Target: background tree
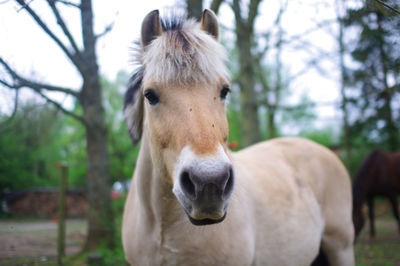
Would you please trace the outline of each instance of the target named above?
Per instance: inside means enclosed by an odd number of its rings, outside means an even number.
[[[185,0],[187,18],[188,17],[194,18],[200,21],[204,7],[203,6],[203,0]],[[217,14],[221,5],[223,2],[223,0],[213,0],[208,8],[214,11],[215,14]]]
[[[99,36],[94,33],[92,1],[88,0],[82,0],[79,5],[67,1],[47,0],[48,5],[54,16],[61,31],[65,35],[60,38],[37,12],[31,8],[30,3],[23,0],[15,0],[32,18],[39,26],[55,43],[63,52],[77,70],[82,79],[82,87],[78,90],[37,82],[22,76],[7,63],[4,59],[0,57],[0,63],[9,74],[9,78],[3,77],[0,81],[3,85],[12,89],[29,88],[67,114],[79,121],[85,128],[86,143],[89,210],[88,217],[89,224],[86,248],[93,249],[101,243],[111,246],[114,232],[113,217],[110,202],[110,185],[109,162],[107,147],[108,138],[104,115],[104,109],[102,103],[102,94],[96,52],[96,42]],[[59,5],[66,5],[77,10],[80,14],[82,39],[83,46],[79,48],[78,41],[72,35],[60,12]],[[51,99],[45,94],[49,91],[57,91],[74,97],[81,106],[82,114],[67,110],[59,103]]]
[[[101,79],[102,86],[104,89],[104,99],[104,104],[106,116],[106,124],[110,133],[108,136],[109,141],[108,143],[108,147],[110,158],[110,165],[111,179],[113,183],[117,181],[125,181],[132,178],[132,169],[134,169],[136,164],[136,159],[141,145],[132,146],[132,142],[128,132],[124,118],[122,106],[123,106],[123,99],[126,89],[126,82],[129,78],[129,74],[121,70],[117,75],[115,80],[111,81],[104,78]]]
[[[203,1],[201,0],[186,0],[186,4],[187,16],[193,18],[198,19],[196,20],[200,21],[202,15],[203,7]]]
[[[350,132],[349,117],[348,98],[346,92],[347,73],[347,69],[345,63],[345,57],[348,53],[347,49],[346,51],[347,46],[345,43],[345,34],[344,17],[345,9],[343,0],[335,0],[335,4],[336,22],[338,26],[338,34],[334,37],[337,41],[337,53],[339,57],[338,63],[340,72],[339,82],[340,90],[340,94],[341,100],[340,108],[342,112],[342,134],[343,144],[345,152],[344,157],[344,161],[346,165],[349,169],[353,169],[351,162],[352,149]]]
[[[53,143],[57,137],[57,119],[61,116],[54,107],[37,103],[31,100],[25,103],[20,105],[13,118],[8,124],[4,124],[0,133],[0,188],[7,189],[26,189],[35,186],[48,186],[49,184],[57,182],[55,170],[49,162],[53,158],[58,158],[58,150],[52,145],[46,145],[49,143]],[[9,119],[3,115],[0,119],[1,122]]]
[[[394,110],[398,108],[395,103],[400,101],[400,50],[399,45],[393,45],[400,42],[400,15],[387,9],[375,1],[362,1],[360,7],[355,9],[348,9],[345,21],[347,27],[353,30],[359,30],[360,34],[355,46],[351,54],[354,61],[357,62],[357,66],[348,71],[349,77],[349,86],[352,88],[348,91],[356,96],[351,100],[351,107],[358,111],[357,117],[353,117],[352,131],[360,134],[366,143],[374,144],[378,144],[390,151],[395,151],[399,149],[399,142],[400,114]],[[393,7],[399,8],[398,4]]]
[[[258,12],[258,8],[261,1],[259,0],[250,0],[247,17],[243,16],[242,6],[239,0],[233,0],[232,7],[235,18],[235,22],[236,44],[238,49],[240,70],[240,74],[238,78],[239,88],[240,86],[241,106],[242,140],[242,145],[245,147],[257,142],[261,140],[261,136],[258,115],[258,102],[255,88],[256,84],[255,78],[256,76],[253,49],[255,41],[254,36],[255,26],[255,22]]]

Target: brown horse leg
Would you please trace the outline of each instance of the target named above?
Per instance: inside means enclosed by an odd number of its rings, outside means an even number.
[[[398,204],[397,200],[396,195],[392,195],[388,197],[390,202],[392,206],[392,208],[393,214],[397,222],[398,226],[399,234],[400,232],[400,219],[399,215]]]
[[[370,237],[372,240],[375,236],[375,232],[374,215],[374,204],[373,197],[371,196],[367,198],[368,211],[370,223]]]

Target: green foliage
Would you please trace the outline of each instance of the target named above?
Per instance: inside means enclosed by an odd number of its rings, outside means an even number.
[[[103,265],[127,265],[124,252],[122,245],[121,231],[122,223],[122,216],[124,205],[126,200],[126,196],[121,198],[112,200],[112,204],[113,212],[115,216],[115,229],[116,235],[113,240],[113,248],[111,249],[105,246],[101,246],[95,251],[103,255]]]
[[[338,145],[338,138],[333,129],[328,127],[320,130],[313,129],[300,132],[300,136],[311,140],[316,142],[324,146],[329,148],[334,147]]]
[[[85,137],[85,130],[81,123],[77,121],[73,118],[68,116],[64,116],[57,121],[59,128],[58,136],[57,141],[52,144],[59,149],[62,160],[68,162],[68,186],[73,187],[81,187],[83,188],[87,186],[87,179],[86,175],[87,167],[87,155],[85,149],[86,142]],[[75,111],[79,111],[80,106],[76,104],[75,107]]]
[[[102,80],[102,84],[104,96],[104,103],[106,114],[106,121],[109,132],[108,136],[109,140],[110,169],[113,182],[125,180],[131,177],[135,166],[136,160],[140,147],[139,145],[133,146],[124,120],[123,111],[123,94],[125,93],[127,80],[129,79],[127,72],[119,72],[114,82],[110,82],[103,78]]]
[[[125,259],[125,255],[123,250],[121,234],[122,221],[122,217],[124,205],[126,200],[126,196],[120,198],[112,200],[112,207],[115,218],[115,233],[113,241],[113,246],[114,247],[110,248],[104,245],[100,245],[97,249],[89,252],[85,252],[77,255],[77,256],[66,257],[64,261],[65,265],[86,265],[87,263],[89,254],[102,254],[102,261],[101,265],[106,266],[111,265],[128,265]]]
[[[287,108],[283,108],[282,112],[281,127],[286,126],[298,128],[300,132],[305,132],[310,129],[310,126],[317,117],[315,110],[315,103],[312,102],[307,95],[302,95],[300,99],[300,104]],[[322,129],[321,134],[326,133],[327,129]],[[313,132],[318,132],[317,130]]]
[[[86,135],[84,126],[74,118],[64,115],[53,107],[46,104],[29,101],[20,107],[14,119],[0,130],[0,188],[21,189],[35,187],[53,187],[58,185],[60,171],[54,166],[57,161],[67,161],[69,169],[68,183],[69,187],[87,187]],[[139,148],[133,146],[124,121],[123,112],[123,95],[128,77],[126,73],[120,72],[114,82],[102,79],[106,117],[108,129],[110,164],[110,169],[113,182],[131,178]],[[74,111],[82,114],[79,104],[75,104]],[[0,119],[0,123],[8,119],[8,115],[2,115]]]
[[[28,102],[18,110],[15,116],[9,124],[4,124],[0,133],[0,188],[17,189],[28,188],[32,186],[49,186],[56,180],[55,173],[54,164],[59,156],[56,148],[48,144],[54,141],[57,137],[54,131],[57,127],[56,119],[60,116],[56,110],[47,105],[39,104],[32,102]],[[3,114],[2,121],[6,121],[9,118]]]
[[[238,147],[234,147],[233,150],[237,150],[242,147],[241,146],[242,140],[241,131],[240,112],[232,108],[228,108],[227,110],[227,114],[229,126],[229,143],[236,143]]]
[[[346,82],[349,87],[346,94],[354,96],[349,101],[349,108],[352,114],[351,136],[361,136],[364,142],[371,147],[377,146],[390,151],[397,151],[400,147],[400,140],[398,132],[400,127],[400,114],[396,110],[400,96],[400,84],[398,80],[400,69],[400,51],[399,47],[400,25],[400,16],[388,11],[375,1],[365,1],[358,9],[347,9],[347,16],[344,21],[346,26],[352,30],[358,30],[360,33],[355,41],[355,46],[351,53],[353,59],[356,63],[355,67],[346,73]],[[392,3],[397,10],[400,5]]]

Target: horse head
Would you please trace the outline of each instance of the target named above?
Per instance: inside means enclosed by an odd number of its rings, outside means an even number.
[[[196,225],[210,224],[220,222],[225,218],[234,183],[234,172],[228,153],[227,143],[228,135],[228,124],[226,116],[226,98],[229,91],[229,76],[225,66],[226,55],[224,49],[218,42],[218,23],[213,11],[204,10],[200,24],[194,21],[175,18],[168,20],[160,20],[158,9],[147,15],[142,24],[139,55],[137,59],[142,66],[132,78],[125,99],[125,114],[131,136],[134,142],[145,139],[149,146],[153,165],[165,173],[158,176],[165,176],[175,196],[192,223]]]

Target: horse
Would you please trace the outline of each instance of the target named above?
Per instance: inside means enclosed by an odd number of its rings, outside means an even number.
[[[372,240],[375,236],[374,213],[374,197],[379,196],[383,196],[388,198],[391,205],[393,214],[397,222],[399,233],[400,231],[400,222],[397,197],[400,193],[400,152],[394,153],[385,153],[378,149],[369,154],[362,164],[354,178],[353,185],[353,219],[355,228],[356,236],[357,237],[362,229],[365,222],[362,210],[363,203],[367,201],[370,228],[369,235]]]
[[[136,62],[140,65],[131,78],[124,98],[124,112],[129,132],[134,143],[142,141],[131,185],[127,197],[123,214],[122,239],[126,260],[132,265],[311,265],[321,249],[331,265],[354,265],[351,182],[346,170],[337,157],[329,150],[308,140],[297,138],[285,138],[259,143],[238,152],[232,152],[227,148],[228,126],[226,111],[227,97],[230,90],[229,75],[226,67],[227,55],[222,45],[218,42],[219,28],[215,13],[204,9],[200,22],[175,16],[161,19],[158,10],[154,10],[145,17],[142,23],[140,40],[137,44]]]

